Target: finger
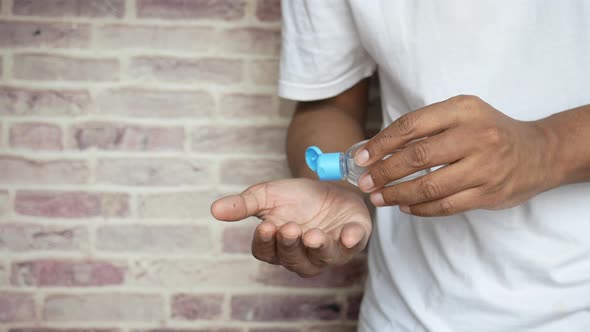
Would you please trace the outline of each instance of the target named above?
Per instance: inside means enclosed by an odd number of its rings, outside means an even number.
[[[438,216],[447,216],[460,213],[477,208],[479,200],[481,196],[481,190],[479,186],[474,188],[471,188],[441,199],[409,206],[400,207],[403,212],[414,215],[427,217]]]
[[[378,161],[369,167],[367,172],[359,179],[359,188],[365,192],[370,192],[380,188],[392,182],[421,170],[440,165],[449,164],[454,162],[464,157],[477,143],[470,140],[465,139],[465,135],[462,130],[456,129],[450,129],[434,136],[413,143],[393,154],[387,159]]]
[[[211,207],[211,213],[216,219],[224,221],[236,221],[244,219],[248,217],[257,215],[262,211],[269,208],[267,205],[267,197],[266,192],[267,188],[267,184],[258,184],[247,189],[239,195],[233,195],[221,198],[214,202]]]
[[[412,205],[435,200],[450,196],[461,191],[478,186],[484,183],[485,179],[474,171],[475,167],[472,161],[468,160],[464,160],[448,165],[416,179],[400,183],[371,193],[370,198],[371,202],[376,206],[408,205]]]
[[[320,272],[320,268],[312,264],[307,256],[306,250],[301,239],[302,233],[302,229],[297,223],[289,222],[279,228],[277,238],[277,255],[279,263],[288,269],[305,277],[312,276]]]
[[[369,235],[366,229],[361,224],[354,222],[345,224],[341,231],[340,238],[340,242],[345,248],[350,250],[353,249],[361,244],[364,248],[364,246],[368,240]]]
[[[266,221],[259,224],[256,229],[254,233],[252,244],[252,252],[253,256],[259,260],[272,264],[278,264],[278,260],[276,250],[276,239],[277,229],[275,225],[271,222]]]
[[[317,266],[321,266],[345,263],[364,247],[368,239],[367,230],[358,223],[349,223],[342,227],[338,234],[335,237],[329,236],[320,230],[316,229],[308,231],[304,236],[304,243],[306,244],[308,256],[311,262]],[[317,246],[317,242],[311,238],[315,238],[320,239],[321,245]]]
[[[467,109],[475,107],[479,102],[476,97],[464,96],[459,96],[440,102],[432,104],[418,110],[404,114],[390,125],[372,138],[354,156],[355,163],[360,166],[367,166],[383,158],[395,150],[412,141],[418,139],[423,138],[456,126],[462,121],[463,115],[468,112],[461,112],[462,109]]]

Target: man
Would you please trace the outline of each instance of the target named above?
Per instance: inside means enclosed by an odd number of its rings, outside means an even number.
[[[315,275],[331,264],[340,264],[365,247],[370,231],[369,275],[359,323],[359,331],[506,331],[590,331],[590,105],[590,73],[590,3],[582,0],[549,1],[527,0],[519,1],[283,0],[283,42],[280,95],[300,101],[288,132],[288,157],[294,176],[313,178],[303,158],[305,148],[315,144],[325,151],[343,151],[362,138],[362,128],[367,110],[367,78],[377,69],[380,79],[385,128],[354,156],[357,164],[369,167],[358,187],[378,209],[373,224],[358,190],[346,185],[300,179],[284,180],[253,186],[242,194],[221,199],[212,206],[213,215],[224,220],[239,220],[252,215],[262,219],[253,239],[253,253],[258,259],[283,266],[302,275]],[[391,181],[440,164],[446,166],[415,180],[385,187]],[[383,156],[402,148],[388,159]]]

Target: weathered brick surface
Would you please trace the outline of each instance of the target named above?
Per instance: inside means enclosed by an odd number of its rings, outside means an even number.
[[[74,261],[52,260],[39,260],[33,261],[16,262],[12,264],[12,268],[11,283],[16,286],[25,286],[48,287],[56,286],[77,287],[97,286],[118,285],[124,282],[126,268],[122,265],[114,263],[102,261]]]
[[[32,294],[0,291],[0,323],[9,323],[29,321],[35,319],[35,306]]]
[[[311,320],[335,320],[340,318],[342,309],[342,305],[334,296],[298,295],[236,295],[231,298],[231,315],[232,319],[244,321],[288,321]]]
[[[180,117],[185,118],[206,118],[212,116],[215,111],[215,100],[212,94],[208,92],[199,90],[172,91],[168,90],[127,88],[123,89],[117,89],[105,90],[98,94],[97,103],[100,114],[129,117],[134,118],[138,117],[145,118],[157,118],[165,120],[174,120]]]
[[[193,294],[180,294],[173,296],[171,308],[172,318],[182,320],[217,320],[221,318],[223,310],[223,306],[224,296],[221,294],[201,294],[197,295]]]
[[[105,293],[96,294],[60,294],[50,295],[46,297],[44,302],[43,319],[52,322],[76,322],[81,323],[89,321],[106,322],[156,322],[164,318],[164,302],[161,296],[144,294]]]
[[[0,217],[8,214],[11,207],[9,205],[9,193],[5,190],[0,190]]]
[[[29,47],[69,48],[84,48],[89,46],[91,33],[89,24],[82,23],[54,22],[48,23],[44,22],[0,20],[0,48]]]
[[[46,81],[116,81],[119,79],[120,66],[119,62],[115,59],[84,58],[36,53],[28,53],[15,56],[12,75],[16,78],[29,80]]]
[[[18,15],[36,16],[59,17],[63,16],[84,17],[114,17],[119,18],[123,16],[125,8],[124,0],[111,0],[107,1],[101,0],[14,0],[12,13]]]
[[[121,123],[101,122],[88,122],[73,126],[69,131],[68,142],[68,147],[83,150],[93,148],[101,150],[144,151],[161,151],[182,150],[184,142],[184,129],[178,126],[170,127],[158,127],[134,125],[129,125]]]
[[[246,1],[238,0],[138,0],[138,17],[143,18],[182,19],[233,20],[241,19],[244,15],[245,11],[245,5]]]
[[[89,170],[86,162],[77,160],[59,160],[43,161],[23,158],[14,156],[0,155],[0,184],[78,184],[87,182],[89,175]]]
[[[296,103],[276,97],[279,71],[281,0],[0,0],[0,249],[0,332],[354,332],[366,269],[364,256],[312,278],[302,279],[283,268],[258,261],[251,255],[251,240],[258,218],[234,223],[221,223],[210,215],[211,202],[223,195],[231,194],[257,182],[290,177],[285,154],[286,130]],[[379,112],[371,112],[369,119],[372,134],[380,125]],[[378,96],[371,94],[370,108],[380,109]]]
[[[176,51],[191,52],[198,51],[203,52],[215,47],[219,37],[216,30],[210,27],[176,26],[172,27],[166,26],[134,25],[113,24],[101,26],[98,31],[96,47],[100,49],[106,48],[129,49],[148,49],[156,51]]]
[[[0,251],[24,252],[25,251],[41,251],[45,252],[58,251],[67,251],[71,252],[82,251],[88,247],[88,233],[86,229],[80,226],[46,226],[23,223],[9,222],[7,223],[0,223]]]
[[[213,194],[209,191],[184,191],[180,192],[172,192],[145,194],[138,195],[138,213],[140,218],[151,219],[188,219],[201,218],[209,215],[210,205],[213,199]]]
[[[231,126],[201,126],[192,128],[191,142],[193,151],[204,152],[214,152],[227,153],[231,152],[248,153],[260,153],[283,154],[285,150],[286,128],[281,125],[259,125],[251,126],[233,125]]]
[[[139,81],[151,81],[178,84],[189,84],[200,83],[229,85],[241,83],[242,78],[242,61],[240,60],[217,58],[202,58],[198,59],[175,57],[136,57],[131,59],[127,74],[133,79]]]
[[[272,95],[256,94],[230,93],[222,96],[220,101],[219,112],[222,116],[230,118],[242,118],[247,117],[258,118],[256,117],[265,118],[270,118],[277,114],[277,112]]]
[[[21,123],[11,126],[9,136],[10,146],[17,149],[44,150],[60,150],[63,148],[62,143],[62,132],[60,127],[54,124],[40,123],[32,123]]]
[[[126,185],[133,186],[185,186],[192,185],[207,184],[211,175],[211,168],[205,160],[191,160],[164,158],[160,159],[148,158],[118,159],[111,158],[107,159],[100,159],[97,164],[96,177],[98,183]]]
[[[206,226],[185,226],[181,225],[175,226],[129,225],[122,225],[120,226],[103,226],[97,230],[97,249],[105,251],[118,252],[116,253],[127,252],[167,254],[182,253],[199,253],[203,254],[209,251],[211,247],[208,234],[208,230]]]
[[[71,89],[48,89],[24,88],[13,86],[0,86],[0,115],[23,116],[78,116],[88,114],[93,108],[90,96],[87,90]]]
[[[25,190],[16,192],[15,203],[15,211],[21,215],[48,217],[71,218],[98,217],[123,217],[128,215],[129,211],[129,198],[127,194],[70,191],[28,191]]]
[[[288,168],[286,160],[262,159],[258,159],[254,160],[250,159],[226,159],[221,165],[221,175],[222,183],[227,184],[245,185],[246,186],[256,183],[281,179],[290,177],[290,172]]]
[[[278,21],[281,17],[281,13],[280,0],[257,0],[256,7],[256,15],[259,20],[269,22]]]

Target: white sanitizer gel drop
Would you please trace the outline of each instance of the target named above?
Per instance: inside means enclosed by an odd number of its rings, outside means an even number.
[[[316,146],[312,146],[307,149],[305,153],[306,162],[309,168],[317,174],[319,179],[323,181],[335,181],[345,179],[357,187],[360,176],[366,172],[366,168],[356,165],[353,158],[357,150],[367,142],[366,140],[355,144],[345,152],[328,153],[324,153]],[[424,171],[420,171],[387,184],[390,185],[414,179],[429,173],[430,169]],[[391,155],[387,155],[384,159],[388,158]]]

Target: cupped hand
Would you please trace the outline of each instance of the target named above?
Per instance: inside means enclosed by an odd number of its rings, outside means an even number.
[[[515,206],[546,190],[553,188],[559,181],[553,178],[550,141],[545,130],[535,121],[518,121],[502,113],[480,99],[472,96],[459,96],[403,115],[369,141],[355,155],[355,163],[369,168],[359,181],[360,190],[371,193],[370,198],[375,206],[398,205],[403,212],[421,216],[446,216],[474,209],[501,209]],[[428,169],[441,165],[447,165],[428,174],[413,180],[390,186],[385,186],[393,181],[418,171]],[[384,160],[381,159],[396,149],[401,149]]]
[[[279,264],[304,277],[310,277],[320,273],[329,266],[345,263],[366,246],[371,230],[371,220],[368,208],[360,195],[331,183],[317,181],[306,179],[288,179],[254,185],[238,195],[227,196],[214,202],[211,208],[212,216],[223,221],[237,221],[253,216],[258,217],[261,221],[255,231],[252,243],[252,253],[259,260],[273,264]]]

